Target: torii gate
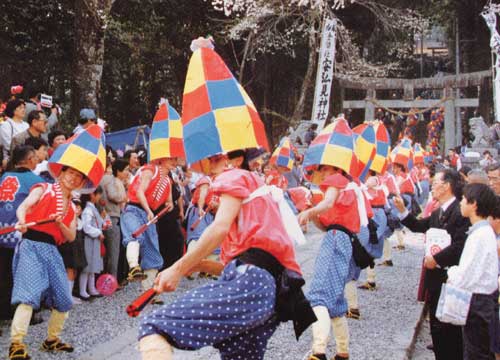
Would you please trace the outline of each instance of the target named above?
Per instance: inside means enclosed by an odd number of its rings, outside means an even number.
[[[456,89],[482,85],[484,79],[492,76],[491,70],[477,72],[430,78],[411,79],[391,78],[353,78],[336,75],[341,89],[342,109],[365,109],[365,120],[373,120],[375,116],[375,108],[379,106],[387,108],[401,108],[405,109],[416,108],[430,108],[444,106],[445,110],[445,145],[446,149],[461,145],[461,137],[456,136],[456,108],[472,107],[477,108],[479,104],[479,98],[455,98]],[[430,99],[415,100],[414,89],[443,89],[443,96],[442,100]],[[377,90],[397,90],[401,88],[404,92],[403,99],[389,100],[377,100]],[[366,90],[366,96],[364,100],[344,100],[345,89]]]

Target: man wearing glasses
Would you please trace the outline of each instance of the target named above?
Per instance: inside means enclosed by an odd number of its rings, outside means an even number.
[[[424,287],[427,294],[426,298],[430,313],[430,325],[434,351],[436,360],[462,360],[462,336],[461,327],[439,321],[435,316],[442,284],[446,282],[447,278],[446,268],[459,263],[470,222],[461,215],[459,202],[461,198],[462,186],[461,178],[458,172],[452,169],[445,169],[435,175],[432,185],[432,196],[439,202],[439,206],[429,217],[417,220],[405,207],[403,200],[397,196],[394,201],[396,207],[400,213],[400,217],[404,225],[414,232],[424,233],[431,228],[445,229],[451,237],[451,244],[435,255],[429,255],[425,257],[424,265],[426,269],[424,283]]]
[[[16,146],[20,145],[24,145],[26,140],[30,138],[40,138],[43,134],[47,132],[47,125],[48,121],[45,113],[41,110],[32,110],[28,115],[27,121],[29,125],[28,129],[14,136],[11,143],[11,153]]]

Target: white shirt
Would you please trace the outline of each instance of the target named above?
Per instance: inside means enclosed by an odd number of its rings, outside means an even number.
[[[443,213],[447,210],[450,205],[456,200],[456,197],[452,196],[454,197],[451,198],[440,206],[441,209]]]
[[[23,121],[21,122],[17,122],[9,118],[0,125],[0,145],[3,146],[3,151],[4,159],[9,159],[10,155],[10,150],[12,138],[21,132],[26,131],[29,127],[28,123]]]
[[[478,294],[490,294],[498,289],[498,260],[496,236],[488,221],[484,220],[473,225],[469,230],[469,235],[467,239],[458,265],[450,267],[448,271],[448,283],[465,290]]]

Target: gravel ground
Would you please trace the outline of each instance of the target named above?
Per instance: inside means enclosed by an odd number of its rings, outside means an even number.
[[[421,311],[421,304],[416,302],[416,292],[423,250],[421,240],[410,233],[406,238],[408,246],[406,250],[393,252],[394,268],[377,266],[377,282],[379,289],[374,292],[359,291],[359,300],[362,317],[360,321],[349,320],[351,339],[351,359],[375,360],[380,359],[404,359]],[[71,311],[62,336],[64,340],[74,345],[76,349],[73,354],[61,354],[57,357],[38,351],[38,347],[45,338],[47,322],[29,328],[29,333],[25,340],[33,359],[73,359],[98,360],[139,359],[136,347],[136,332],[138,319],[129,318],[124,311],[127,304],[139,294],[139,284],[132,284],[108,298],[102,298],[77,306]],[[311,339],[311,330],[307,331],[299,341],[295,341],[291,324],[287,324],[279,327],[269,342],[265,359],[303,359],[310,347]],[[307,281],[311,276],[313,270],[315,256],[318,251],[322,234],[313,228],[307,236],[309,243],[297,249],[297,256]],[[196,352],[176,352],[175,359],[219,359],[217,352],[211,348],[205,348]],[[207,280],[183,281],[177,292],[161,296],[167,303],[182,294],[186,290],[197,286]],[[0,339],[0,352],[6,355],[9,343],[8,334],[10,324],[4,323],[0,325],[3,335]],[[332,340],[328,350],[332,356],[335,350]],[[43,311],[43,317],[47,320],[49,316],[48,311]],[[360,282],[365,278],[363,273]],[[151,311],[152,306],[146,311]],[[423,357],[418,360],[428,359]]]

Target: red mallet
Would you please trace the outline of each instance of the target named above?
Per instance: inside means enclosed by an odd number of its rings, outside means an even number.
[[[109,296],[113,294],[117,289],[118,288],[118,284],[116,279],[113,275],[109,274],[103,274],[97,279],[96,284],[96,288],[100,294],[104,295],[105,296]]]
[[[145,224],[142,225],[135,231],[132,234],[133,237],[136,238],[146,231],[146,230],[150,225],[154,223],[161,217],[171,210],[172,210],[172,206],[165,206],[156,216]]]
[[[1,235],[16,231],[19,227],[20,226],[24,226],[29,227],[37,225],[40,225],[48,223],[55,222],[55,219],[51,218],[52,219],[47,219],[35,222],[32,222],[24,224],[15,225],[9,226],[2,228],[0,228],[0,235]]]
[[[207,213],[211,212],[212,211],[214,207],[210,204],[211,205],[208,205],[206,210],[205,215],[201,216],[191,225],[190,230],[193,231],[194,231],[203,219]]]
[[[149,289],[143,293],[131,303],[127,306],[126,311],[129,317],[135,317],[139,316],[141,312],[149,302],[151,302],[156,295],[156,291],[153,289]]]

